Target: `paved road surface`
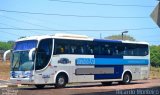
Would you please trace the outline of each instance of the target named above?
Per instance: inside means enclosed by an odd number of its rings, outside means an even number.
[[[0,86],[12,84],[8,81],[2,80],[0,80],[0,81]]]
[[[55,89],[54,86],[48,86],[43,89],[37,89],[33,86],[23,86],[16,88],[0,88],[0,95],[136,95],[134,94],[141,95],[160,95],[160,79],[154,79],[152,80],[143,80],[135,81],[128,85],[120,85],[116,83],[112,83],[114,84],[110,86],[101,86],[101,84],[99,83],[88,83],[69,85],[65,88],[61,89]],[[0,81],[0,83],[3,82],[5,81]]]

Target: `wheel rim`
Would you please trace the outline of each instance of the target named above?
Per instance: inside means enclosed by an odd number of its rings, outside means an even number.
[[[58,83],[61,85],[63,85],[65,82],[64,78],[59,78]]]
[[[125,75],[124,80],[126,83],[129,83],[130,79],[130,76],[129,75]]]

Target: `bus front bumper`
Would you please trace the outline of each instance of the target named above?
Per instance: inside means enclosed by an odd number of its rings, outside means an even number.
[[[31,78],[10,78],[10,82],[14,84],[21,84],[24,85],[22,84],[27,85],[35,84],[34,80]]]

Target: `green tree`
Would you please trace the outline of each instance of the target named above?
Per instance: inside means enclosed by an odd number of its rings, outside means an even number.
[[[110,36],[104,38],[106,39],[117,40],[122,40],[122,35],[114,35]],[[123,38],[125,40],[135,41],[136,40],[132,37],[128,35],[124,35]]]
[[[7,42],[0,42],[0,50],[7,50],[12,48],[14,44],[14,41],[9,41]]]
[[[154,66],[160,66],[160,46],[150,46],[150,55],[151,65]]]

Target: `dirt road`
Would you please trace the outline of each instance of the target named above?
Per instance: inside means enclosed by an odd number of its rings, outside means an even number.
[[[134,81],[130,84],[128,85],[122,85],[115,83],[114,83],[110,86],[103,86],[99,83],[91,83],[75,84],[69,85],[65,88],[61,89],[55,89],[54,86],[48,86],[43,89],[37,89],[33,86],[24,86],[16,88],[0,88],[0,95],[136,95],[160,95],[160,79],[153,79],[151,80],[144,80]]]

